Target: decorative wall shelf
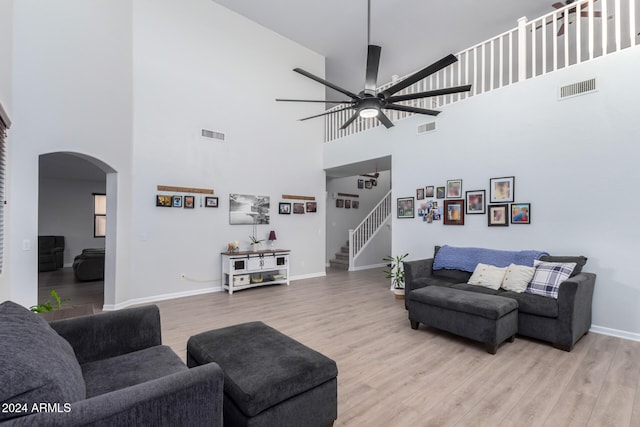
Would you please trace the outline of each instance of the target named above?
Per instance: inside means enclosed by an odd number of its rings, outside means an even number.
[[[303,196],[291,195],[283,194],[282,197],[284,199],[303,200],[315,201],[315,197],[313,196]]]
[[[166,186],[158,185],[157,188],[158,191],[179,192],[186,193],[209,194],[214,194],[214,189],[205,189],[188,187]]]

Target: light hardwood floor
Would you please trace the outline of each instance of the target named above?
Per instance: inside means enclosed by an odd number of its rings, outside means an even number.
[[[592,333],[584,337],[570,353],[554,349],[548,344],[520,337],[500,347],[496,355],[489,355],[482,345],[422,326],[417,331],[410,328],[403,301],[394,299],[380,269],[356,272],[328,271],[326,277],[292,282],[290,286],[278,285],[236,292],[232,295],[218,293],[159,302],[165,344],[170,345],[184,360],[187,337],[203,331],[248,321],[260,320],[335,360],[338,366],[338,426],[640,426],[640,343]]]

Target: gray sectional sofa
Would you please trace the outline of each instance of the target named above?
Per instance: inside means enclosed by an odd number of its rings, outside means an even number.
[[[582,256],[569,257],[544,255],[538,258],[542,261],[552,262],[577,263],[569,278],[560,284],[557,299],[529,293],[519,293],[467,284],[473,272],[454,269],[434,269],[434,261],[441,246],[436,246],[433,258],[404,262],[405,280],[405,306],[409,311],[410,322],[412,310],[421,310],[418,294],[411,294],[426,286],[443,286],[465,291],[494,295],[510,298],[518,302],[518,335],[530,337],[551,343],[554,347],[570,352],[578,340],[589,331],[591,324],[591,316],[592,300],[596,276],[595,274],[582,271],[582,267],[586,264],[587,258]]]
[[[212,363],[189,369],[170,348],[161,344],[160,315],[155,305],[75,318],[48,323],[41,317],[21,306],[10,301],[0,303],[0,425],[15,426],[204,426],[222,426],[223,390],[223,372],[217,364]]]

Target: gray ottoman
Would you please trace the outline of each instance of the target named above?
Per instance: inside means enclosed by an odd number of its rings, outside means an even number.
[[[438,286],[429,286],[409,292],[408,299],[409,320],[412,328],[417,329],[420,323],[453,333],[486,344],[488,353],[495,354],[499,345],[506,340],[513,342],[517,331],[518,317],[518,302],[510,298]]]
[[[337,416],[337,367],[334,361],[268,326],[261,322],[251,322],[206,332],[190,337],[187,344],[187,366],[192,367],[215,361],[224,371],[224,394],[223,417],[225,426],[235,426],[324,427],[332,425]]]

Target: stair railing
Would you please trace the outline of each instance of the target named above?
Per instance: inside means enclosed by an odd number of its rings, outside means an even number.
[[[380,229],[383,224],[388,220],[391,214],[391,189],[371,211],[355,229],[349,230],[349,270],[353,270],[355,266],[355,260],[358,256]]]

